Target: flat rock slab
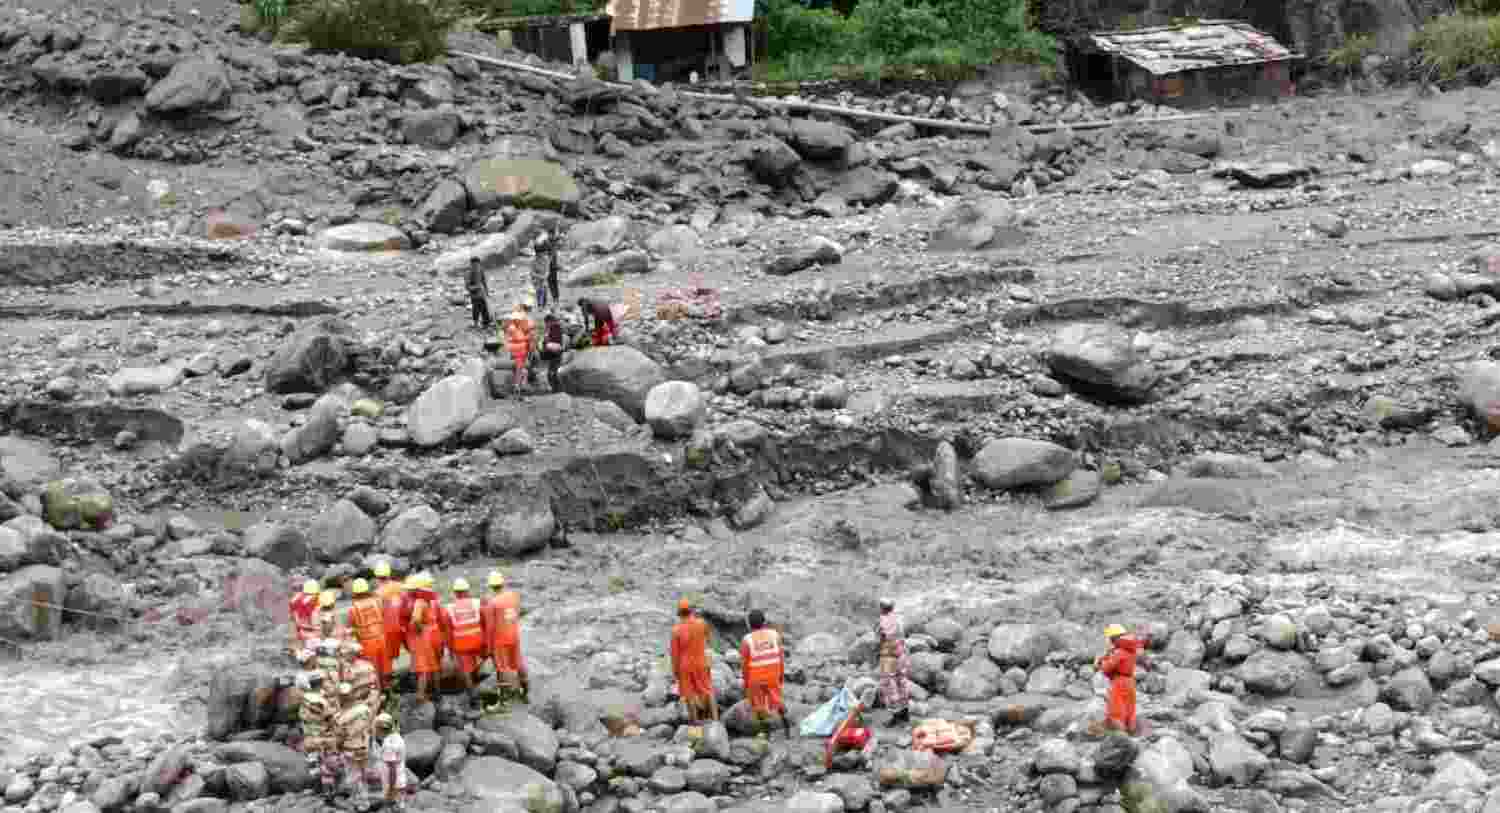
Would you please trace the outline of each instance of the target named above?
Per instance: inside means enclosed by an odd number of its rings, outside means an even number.
[[[345,252],[398,251],[410,248],[410,239],[399,229],[382,223],[364,222],[357,222],[329,228],[318,235],[318,245],[327,250]]]

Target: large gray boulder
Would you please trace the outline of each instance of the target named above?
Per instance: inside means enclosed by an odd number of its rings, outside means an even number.
[[[563,813],[566,799],[560,788],[545,776],[526,766],[497,757],[487,756],[470,760],[465,766],[459,778],[464,790],[479,800],[465,809],[466,813]]]
[[[1018,437],[1007,437],[989,440],[972,460],[975,479],[989,488],[1000,489],[1050,485],[1067,477],[1077,464],[1072,450],[1047,441]]]
[[[1080,323],[1067,326],[1055,337],[1048,354],[1048,361],[1053,374],[1080,394],[1106,403],[1125,404],[1139,404],[1149,400],[1159,376],[1151,364],[1137,355],[1130,333],[1113,325],[1100,323]]]
[[[441,517],[436,510],[427,505],[418,505],[404,510],[391,520],[382,531],[380,547],[382,552],[389,555],[404,558],[414,557],[431,543],[441,528]]]
[[[497,493],[493,498],[485,528],[485,550],[491,556],[515,557],[538,551],[548,544],[556,528],[556,520],[550,502],[544,495],[523,491]]]
[[[55,567],[44,565],[32,565],[0,578],[0,637],[12,640],[53,640],[59,637],[68,590],[63,571]]]
[[[614,402],[639,422],[645,418],[645,403],[652,388],[665,381],[665,375],[661,367],[649,357],[634,348],[622,346],[608,346],[575,353],[572,361],[559,370],[561,389],[571,395]]]
[[[544,773],[550,773],[556,768],[559,743],[552,727],[535,716],[523,710],[517,710],[496,716],[485,716],[478,724],[479,729],[496,733],[514,742],[517,748],[518,759],[522,764]]]
[[[789,133],[791,146],[804,158],[817,161],[843,161],[854,142],[854,135],[848,128],[834,123],[807,119],[799,119],[792,122]]]
[[[664,439],[675,439],[689,436],[704,423],[707,412],[707,403],[698,387],[694,383],[683,381],[668,381],[657,385],[649,391],[644,406],[644,416],[656,437]]]
[[[218,761],[227,765],[255,763],[263,766],[268,776],[268,786],[271,793],[295,793],[312,787],[316,780],[312,772],[307,770],[306,758],[303,754],[284,745],[263,741],[244,741],[222,744],[215,749],[215,755]]]
[[[561,165],[541,159],[492,157],[478,161],[465,172],[462,182],[468,192],[471,207],[482,212],[509,205],[516,207],[568,211],[576,208],[582,196],[575,181]]]
[[[407,416],[409,433],[413,442],[422,447],[438,446],[460,435],[478,416],[484,405],[486,395],[484,383],[470,376],[456,375],[441,379],[421,394],[412,405]]]
[[[308,548],[306,536],[296,527],[274,522],[260,522],[245,529],[242,539],[245,554],[268,562],[284,570],[289,570],[307,564]]]
[[[594,254],[608,254],[619,250],[624,244],[630,233],[630,222],[622,216],[612,215],[599,220],[575,225],[569,230],[566,240],[566,246]]]
[[[1492,432],[1500,431],[1500,363],[1489,361],[1478,361],[1465,366],[1458,371],[1460,403],[1467,409]]]
[[[376,538],[376,523],[355,504],[347,499],[342,499],[313,520],[308,533],[317,554],[324,562],[343,562],[367,551]]]
[[[232,89],[230,78],[224,65],[213,58],[189,58],[177,63],[165,78],[152,87],[146,97],[146,107],[149,112],[161,115],[184,115],[218,108],[228,102]]]
[[[335,317],[327,317],[305,326],[286,340],[267,363],[265,370],[265,386],[267,391],[278,394],[298,392],[321,392],[338,381],[348,372],[353,341],[353,329],[348,323]]]
[[[406,234],[398,228],[384,223],[368,222],[354,222],[328,228],[317,236],[317,245],[326,250],[340,252],[359,252],[398,251],[410,248],[410,241]]]
[[[105,387],[111,396],[124,397],[161,393],[181,383],[184,377],[184,365],[175,363],[170,363],[151,367],[131,368],[122,368],[109,377]]]
[[[288,432],[281,440],[281,450],[291,463],[296,464],[319,457],[329,452],[342,436],[341,423],[350,409],[344,399],[331,392],[318,398],[310,410],[304,423]]]

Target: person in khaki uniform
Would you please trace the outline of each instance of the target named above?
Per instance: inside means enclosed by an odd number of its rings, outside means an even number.
[[[322,674],[314,670],[305,677],[307,689],[302,695],[299,712],[303,735],[303,748],[311,769],[316,771],[325,794],[333,794],[338,773],[339,744],[336,737],[335,723],[339,710],[336,701],[325,692],[326,687]]]
[[[342,672],[342,679],[353,687],[355,696],[368,705],[372,711],[378,711],[383,705],[383,696],[378,669],[365,655],[360,644],[346,641],[339,649]]]
[[[343,706],[336,720],[336,728],[339,749],[342,757],[343,783],[350,784],[356,807],[363,807],[367,797],[367,773],[369,766],[370,738],[373,713],[364,696],[358,693],[354,686],[346,682],[339,685],[339,695]]]

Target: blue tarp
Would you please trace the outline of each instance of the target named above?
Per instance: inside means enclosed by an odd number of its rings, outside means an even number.
[[[800,724],[800,732],[802,737],[830,737],[835,729],[847,716],[856,699],[853,693],[847,688],[841,688],[838,694],[805,717]]]

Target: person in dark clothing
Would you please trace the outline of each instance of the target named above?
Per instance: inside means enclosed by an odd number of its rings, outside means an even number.
[[[552,256],[547,275],[546,281],[550,296],[549,302],[555,307],[560,304],[560,297],[558,277],[558,263],[556,254],[561,235],[554,234],[549,243]]]
[[[535,258],[533,262],[531,278],[538,308],[547,309],[550,303],[556,303],[556,298],[548,299],[548,283],[556,280],[556,248],[550,234],[544,232],[534,243]]]
[[[488,329],[493,323],[488,306],[488,293],[487,280],[479,257],[472,257],[470,261],[466,281],[466,287],[471,303],[471,313],[475,328]]]
[[[547,366],[547,376],[552,392],[560,392],[559,375],[559,369],[561,365],[566,345],[563,327],[556,314],[550,313],[545,316],[544,331],[540,356]]]
[[[597,347],[604,347],[609,345],[615,326],[614,316],[609,302],[591,300],[585,296],[577,300],[583,315],[583,323],[585,331],[589,330],[592,323],[592,346]]]

